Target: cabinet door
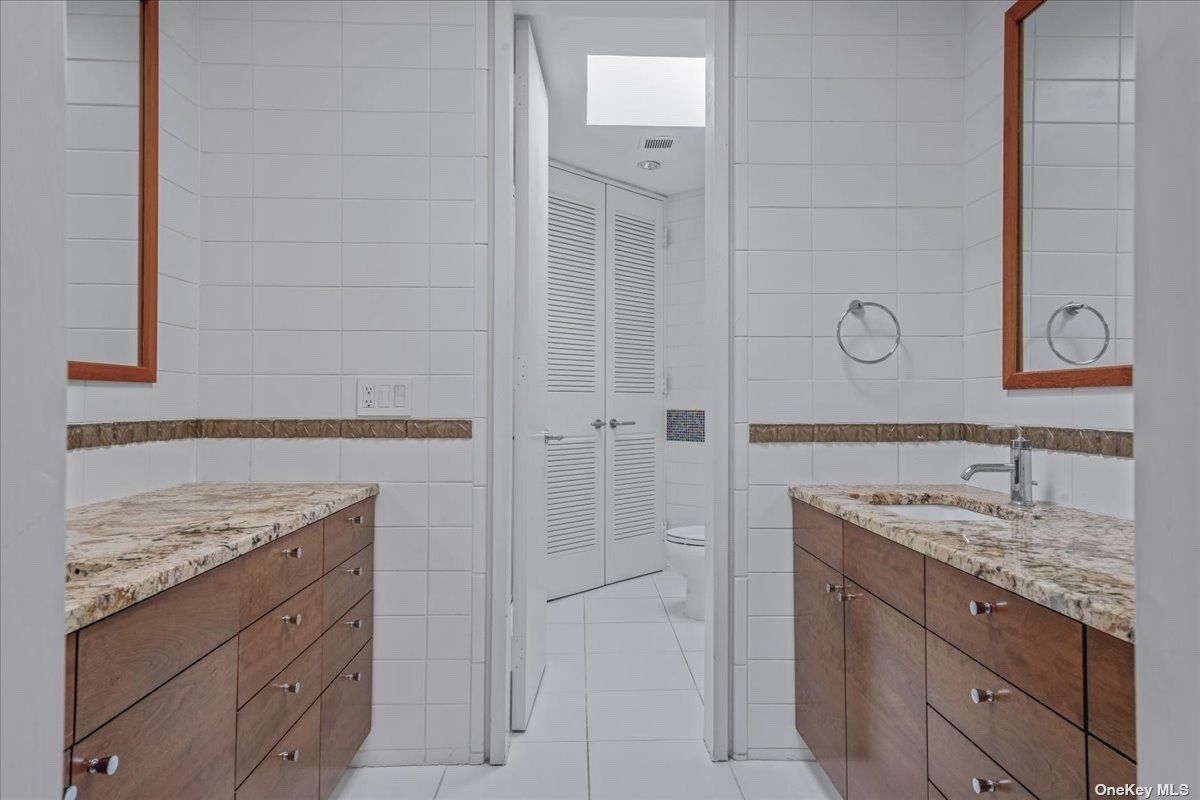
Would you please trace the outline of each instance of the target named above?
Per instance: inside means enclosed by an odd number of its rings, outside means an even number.
[[[925,631],[921,626],[857,585],[847,581],[845,608],[846,717],[848,796],[852,798],[927,798],[926,744]]]
[[[843,580],[842,575],[801,548],[794,546],[795,712],[797,731],[843,797],[847,796],[846,735],[846,694],[843,605],[835,591],[826,591],[829,586],[837,587]]]

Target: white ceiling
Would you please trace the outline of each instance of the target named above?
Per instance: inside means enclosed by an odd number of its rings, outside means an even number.
[[[586,56],[590,54],[652,56],[705,56],[705,22],[703,18],[672,16],[653,17],[581,16],[559,13],[564,3],[525,3],[529,11],[542,12],[530,17],[550,103],[550,158],[665,195],[703,187],[704,128],[658,128],[586,125]],[[638,150],[641,137],[660,134],[675,135],[676,141],[672,149],[645,155]],[[659,161],[663,167],[652,172],[637,168],[637,161],[649,158]],[[594,13],[602,3],[569,3],[573,10]],[[667,6],[651,2],[640,4],[643,11],[667,12]],[[677,14],[692,9],[693,4],[682,2],[671,8]]]

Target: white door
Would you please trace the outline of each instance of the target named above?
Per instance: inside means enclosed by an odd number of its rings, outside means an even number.
[[[606,410],[611,428],[607,430],[605,583],[657,571],[663,567],[664,495],[662,462],[665,436],[662,323],[663,295],[662,234],[664,226],[663,202],[610,185],[606,187],[606,340],[607,350]]]
[[[551,167],[549,188],[548,331],[547,378],[550,428],[565,438],[549,443],[546,453],[548,586],[551,599],[597,587],[605,583],[603,528],[605,412],[604,265],[605,184]]]
[[[546,452],[553,433],[548,429],[547,376],[547,326],[545,312],[547,296],[548,99],[528,19],[521,19],[515,25],[514,173],[517,216],[516,224],[515,285],[516,352],[514,402],[514,463],[524,473],[513,499],[513,556],[512,729],[526,729],[546,664],[547,538],[547,495]]]

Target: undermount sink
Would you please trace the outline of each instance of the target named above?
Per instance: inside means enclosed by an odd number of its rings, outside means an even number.
[[[886,504],[878,507],[909,518],[921,520],[936,521],[994,521],[1000,518],[966,509],[958,506],[945,504]]]

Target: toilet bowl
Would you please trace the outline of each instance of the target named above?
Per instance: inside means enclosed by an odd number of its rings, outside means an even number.
[[[704,619],[704,612],[707,582],[705,567],[705,546],[706,530],[704,526],[694,525],[667,529],[665,544],[665,560],[670,567],[684,577],[686,584],[685,612],[688,617],[699,620]]]

